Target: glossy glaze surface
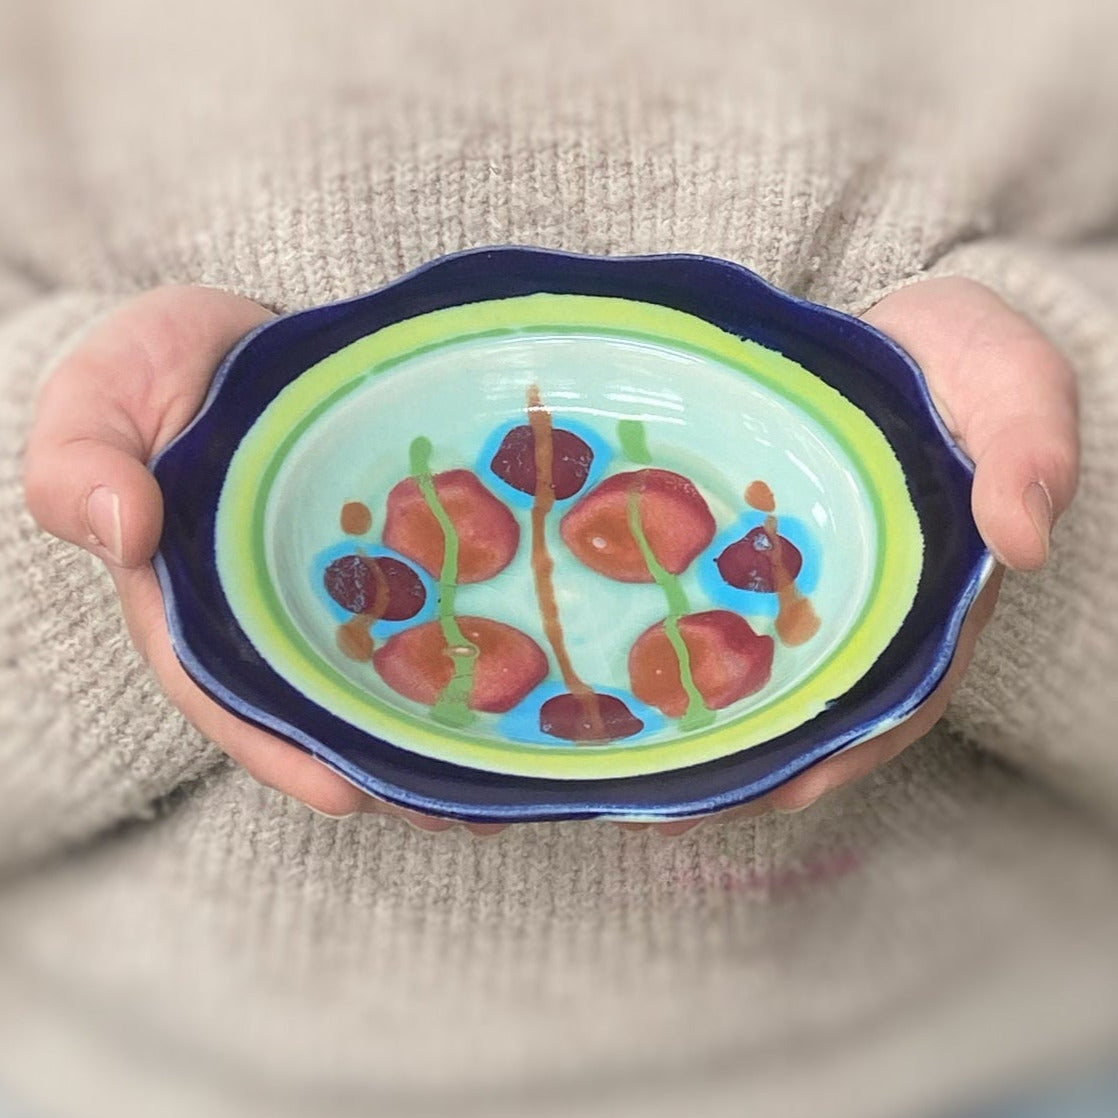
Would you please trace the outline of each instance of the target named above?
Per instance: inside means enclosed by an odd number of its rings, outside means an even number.
[[[738,752],[809,720],[865,673],[899,628],[915,594],[924,547],[897,457],[865,414],[788,359],[672,310],[633,301],[540,295],[434,312],[355,343],[308,371],[266,409],[235,454],[219,505],[216,545],[222,588],[253,646],[303,695],[371,733],[433,757],[491,771],[568,779],[655,773]],[[377,562],[411,583],[416,609],[403,618],[386,579],[377,605]],[[365,559],[368,591],[330,594],[328,574]],[[605,726],[598,696],[608,696],[617,718]],[[483,627],[481,646],[464,632],[468,620]],[[799,567],[794,577],[779,560],[786,551]],[[561,476],[558,494],[552,482],[557,445]]]
[[[895,723],[922,701],[946,669],[963,614],[992,565],[969,516],[970,467],[945,436],[917,370],[897,347],[858,321],[787,297],[735,265],[693,256],[606,260],[515,248],[471,252],[439,261],[373,295],[277,320],[246,341],[226,361],[200,418],[153,464],[167,499],[167,526],[157,563],[177,652],[199,684],[238,714],[298,743],[371,792],[427,810],[479,820],[587,816],[661,818],[700,813],[755,797],[818,759]]]

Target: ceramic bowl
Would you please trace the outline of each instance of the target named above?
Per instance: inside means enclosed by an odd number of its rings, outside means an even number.
[[[741,266],[705,257],[598,258],[502,247],[445,257],[370,295],[274,319],[242,341],[223,363],[199,417],[152,465],[165,497],[165,528],[156,562],[175,650],[197,684],[232,712],[304,748],[371,794],[424,811],[481,822],[593,816],[658,820],[704,814],[757,797],[827,756],[882,732],[911,714],[945,674],[967,609],[993,566],[970,515],[971,466],[942,428],[919,370],[898,346],[859,320],[784,294]]]

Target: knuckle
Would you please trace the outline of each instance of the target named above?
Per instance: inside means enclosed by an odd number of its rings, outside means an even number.
[[[289,794],[287,789],[278,782],[268,767],[261,764],[252,757],[235,758],[233,759],[243,767],[250,777],[260,786],[284,794]],[[227,753],[230,752],[221,741],[215,743]]]

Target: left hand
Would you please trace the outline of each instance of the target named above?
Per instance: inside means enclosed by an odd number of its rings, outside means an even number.
[[[893,729],[810,768],[771,793],[722,816],[755,815],[771,810],[792,811],[804,809],[828,792],[868,774],[927,733],[944,712],[953,691],[970,663],[979,635],[993,613],[1005,568],[1033,572],[1047,563],[1052,525],[1073,500],[1079,471],[1078,401],[1074,372],[1054,345],[1029,321],[980,284],[959,277],[920,281],[883,299],[862,318],[897,341],[922,368],[938,410],[954,438],[975,463],[972,504],[976,526],[1000,565],[969,611],[950,669],[940,685],[908,720]],[[702,821],[693,819],[657,825],[663,833],[678,834]]]

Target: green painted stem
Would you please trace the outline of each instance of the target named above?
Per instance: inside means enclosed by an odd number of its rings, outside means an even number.
[[[474,721],[475,715],[468,705],[473,686],[474,669],[479,650],[463,633],[455,615],[459,554],[459,539],[454,525],[438,497],[430,471],[431,441],[421,436],[414,439],[410,448],[411,471],[428,506],[440,525],[444,538],[444,557],[440,573],[438,613],[448,650],[461,649],[460,653],[452,654],[454,673],[432,709],[432,717],[443,724],[457,728],[468,726]]]
[[[680,721],[680,728],[685,731],[700,729],[713,724],[714,714],[706,705],[694,681],[689,650],[679,629],[679,620],[689,612],[690,607],[680,581],[660,564],[647,540],[642,524],[639,489],[634,488],[629,494],[628,511],[630,529],[639,546],[651,574],[664,593],[668,604],[668,614],[664,622],[665,631],[678,659],[682,684],[688,699],[687,709]]]
[[[618,421],[618,439],[623,452],[627,459],[639,465],[651,465],[652,459],[647,444],[643,421],[630,419],[623,419]]]

